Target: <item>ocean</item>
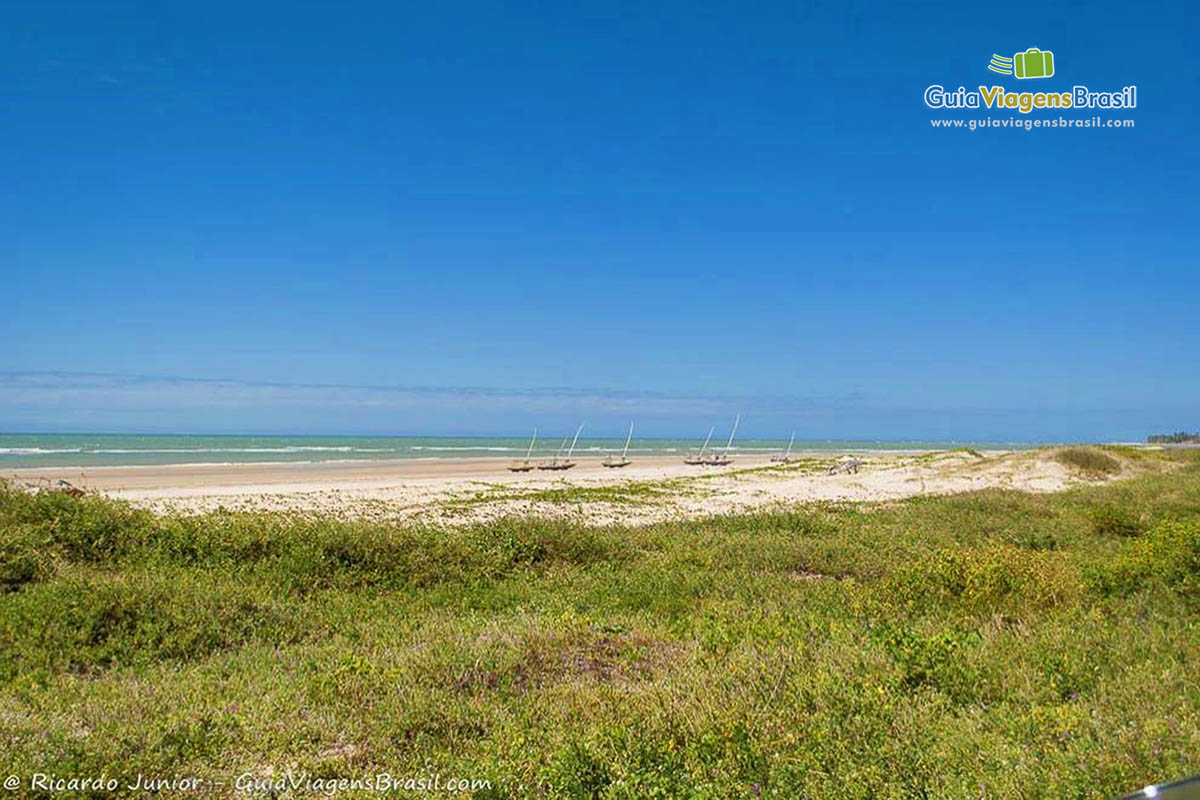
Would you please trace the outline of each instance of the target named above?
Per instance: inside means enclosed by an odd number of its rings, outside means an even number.
[[[315,436],[164,435],[94,434],[0,434],[0,468],[63,467],[111,467],[115,466],[299,462],[523,456],[529,444],[529,437]],[[795,441],[794,452],[924,451],[969,447],[975,449],[1024,449],[1044,444],[1026,442],[911,441]],[[634,439],[629,455],[661,455],[682,454],[701,445],[702,439]],[[618,438],[580,438],[575,448],[576,456],[600,456],[621,450],[625,439]],[[730,453],[762,453],[783,451],[788,440],[747,439],[735,441]],[[533,453],[540,458],[555,454],[561,444],[564,431],[539,437]],[[712,446],[724,447],[725,437],[714,436]]]

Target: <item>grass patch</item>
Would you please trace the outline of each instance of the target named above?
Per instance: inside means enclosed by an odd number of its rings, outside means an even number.
[[[470,496],[443,501],[439,504],[446,509],[461,509],[491,504],[521,502],[533,504],[566,505],[580,505],[588,503],[603,503],[619,505],[651,505],[671,502],[681,496],[699,494],[698,490],[690,485],[696,477],[652,481],[634,481],[617,484],[598,486],[574,486],[568,485],[539,489],[516,489],[503,485],[492,485],[490,491],[481,491]]]
[[[1144,530],[1144,526],[1134,511],[1114,503],[1106,503],[1095,508],[1091,513],[1092,526],[1095,533],[1102,536],[1110,536],[1133,537],[1141,535]]]
[[[523,519],[448,529],[261,513],[156,517],[107,500],[0,490],[0,727],[9,773],[100,774],[182,774],[226,780],[241,773],[291,770],[332,777],[374,774],[462,776],[492,781],[483,797],[1105,797],[1194,772],[1200,745],[1200,703],[1192,667],[1200,661],[1200,453],[1166,455],[1175,468],[1048,496],[996,490],[878,504],[816,504],[788,510],[623,528]],[[635,484],[628,496],[653,498]]]
[[[108,669],[167,660],[189,661],[255,641],[283,644],[301,639],[307,627],[299,609],[276,601],[263,586],[244,587],[190,573],[178,573],[168,576],[139,573],[111,576],[82,573],[32,587],[7,599],[0,625],[0,681],[45,684],[55,673],[94,674]]]
[[[1121,471],[1121,466],[1119,461],[1097,448],[1085,447],[1074,447],[1058,451],[1055,455],[1056,460],[1068,467],[1093,476],[1115,475]]]

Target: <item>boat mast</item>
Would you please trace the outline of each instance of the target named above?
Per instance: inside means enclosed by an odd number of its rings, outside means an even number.
[[[567,454],[567,459],[570,459],[579,436],[583,426],[582,422],[576,432],[572,441],[571,446]]]
[[[533,435],[527,451],[526,460],[528,461],[531,455],[534,445],[536,441],[537,431],[536,426],[533,430]]]
[[[795,432],[793,431],[790,438],[789,443],[787,450],[785,454],[785,458],[789,457],[792,449],[792,446],[794,442]]]
[[[725,449],[724,448],[723,455],[727,454],[736,433],[740,420],[740,411],[737,416]]]
[[[699,457],[702,458],[705,452],[712,435],[715,429],[715,426],[712,426],[705,440],[699,453]]]
[[[626,460],[626,457],[629,447],[633,431],[634,424],[632,420],[629,431],[625,445],[622,454],[622,461]]]

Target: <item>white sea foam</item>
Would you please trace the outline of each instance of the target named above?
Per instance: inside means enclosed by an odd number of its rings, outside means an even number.
[[[446,451],[481,451],[512,452],[517,451],[524,452],[526,448],[520,447],[496,446],[427,446],[415,445],[407,449],[411,450]]]

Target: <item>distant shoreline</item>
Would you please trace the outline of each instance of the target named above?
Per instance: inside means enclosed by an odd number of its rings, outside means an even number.
[[[10,467],[0,473],[14,475],[55,474],[67,471],[120,470],[154,470],[161,469],[263,467],[278,468],[310,468],[325,465],[367,466],[376,465],[384,467],[418,463],[434,464],[441,463],[453,464],[482,462],[500,465],[523,460],[523,452],[502,456],[420,456],[383,459],[336,459],[273,461],[184,462],[147,464],[55,465],[50,466]],[[899,449],[843,448],[833,449],[793,449],[792,455],[797,458],[814,458],[855,454],[881,456],[900,456],[944,452],[962,448],[930,448]],[[630,449],[629,458],[653,461],[681,462],[686,452],[666,453],[659,451],[635,451]],[[730,456],[758,462],[777,452],[777,449],[729,449]],[[576,462],[597,464],[612,452],[620,453],[620,447],[611,451],[599,453],[592,451],[572,457]],[[977,452],[992,454],[1011,452],[1011,448],[979,448]],[[530,460],[537,461],[553,458],[554,453],[543,451],[532,456]]]
[[[524,458],[529,451],[530,436],[488,437],[346,436],[253,436],[76,434],[9,434],[0,434],[0,476],[14,470],[103,470],[128,467],[176,468],[185,466],[226,467],[244,465],[427,461],[492,458],[501,459]],[[1027,442],[863,439],[859,440],[799,439],[791,446],[793,454],[852,453],[916,453],[967,448],[980,451],[1023,450],[1060,444],[1056,442]],[[636,432],[628,453],[634,458],[678,457],[703,445],[703,438],[639,438]],[[739,438],[729,449],[730,454],[748,457],[778,454],[788,449],[788,439]],[[581,437],[574,450],[575,458],[603,457],[623,450],[624,438]],[[561,451],[564,434],[560,431],[540,431],[530,458],[550,458]],[[724,450],[728,434],[718,429],[707,446]]]

